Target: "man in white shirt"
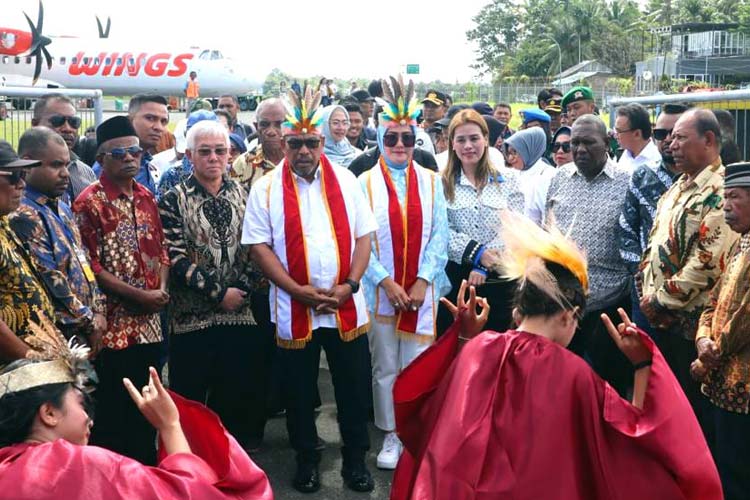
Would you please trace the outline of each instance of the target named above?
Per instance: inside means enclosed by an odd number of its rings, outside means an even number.
[[[291,443],[297,454],[297,471],[292,485],[301,492],[314,492],[320,488],[318,465],[321,455],[318,450],[314,411],[321,346],[325,349],[335,391],[339,424],[343,442],[343,467],[341,473],[347,486],[354,491],[371,491],[375,485],[363,461],[370,444],[367,429],[369,383],[369,356],[366,332],[369,327],[369,318],[359,282],[368,264],[370,255],[370,234],[377,229],[377,224],[356,178],[347,169],[331,163],[322,153],[325,140],[322,135],[321,118],[311,95],[307,95],[305,108],[295,101],[300,113],[284,123],[282,144],[285,158],[280,166],[253,184],[245,215],[242,243],[251,245],[252,256],[271,283],[270,297],[271,321],[275,325],[284,376],[283,384],[287,411],[287,427]]]
[[[648,111],[641,105],[637,103],[631,103],[618,108],[616,112],[615,130],[619,144],[624,149],[617,165],[633,170],[642,165],[650,165],[655,171],[661,162],[661,155],[656,145],[651,139],[652,128]]]

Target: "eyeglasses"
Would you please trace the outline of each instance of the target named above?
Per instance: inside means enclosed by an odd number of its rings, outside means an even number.
[[[72,128],[77,129],[81,126],[82,121],[80,117],[76,116],[53,115],[48,118],[49,123],[54,128],[58,128],[62,126],[66,121]]]
[[[0,176],[3,176],[7,178],[10,185],[15,186],[19,184],[21,180],[25,180],[27,173],[27,169],[23,168],[18,169],[13,169],[12,171],[4,170],[0,170]]]
[[[416,136],[411,133],[388,133],[383,136],[383,144],[388,147],[395,147],[398,143],[400,138],[402,143],[404,147],[413,147],[416,142]]]
[[[139,146],[135,145],[127,148],[114,148],[110,151],[103,154],[110,156],[116,160],[124,160],[129,153],[134,158],[139,156],[143,153],[143,149]]]
[[[652,134],[654,139],[658,141],[662,141],[664,140],[672,133],[673,129],[665,129],[658,128],[654,129]]]
[[[511,148],[506,144],[505,143],[502,151],[505,155],[506,156],[518,156],[518,152],[514,149]]]
[[[329,122],[331,126],[337,127],[340,126],[344,126],[348,127],[350,125],[350,121],[346,120],[334,120]]]
[[[557,152],[558,152],[561,148],[564,153],[569,153],[571,150],[571,146],[570,142],[555,142],[552,146],[552,151],[556,153]]]
[[[226,147],[207,148],[199,148],[195,151],[202,157],[209,157],[213,152],[218,156],[225,156],[228,152],[228,148]]]
[[[286,143],[289,148],[293,150],[299,150],[304,146],[311,150],[319,147],[321,142],[319,138],[312,137],[307,139],[291,138],[286,139]]]

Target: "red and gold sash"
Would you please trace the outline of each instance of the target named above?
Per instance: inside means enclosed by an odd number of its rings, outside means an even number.
[[[407,167],[406,176],[406,196],[404,202],[406,209],[403,211],[389,171],[382,156],[380,160],[380,168],[385,181],[388,198],[388,210],[394,265],[394,279],[404,290],[408,291],[416,281],[419,267],[422,242],[422,230],[423,220],[422,207],[416,170],[411,162]],[[418,321],[418,311],[403,311],[398,315],[397,326],[397,331],[408,333],[415,333]]]
[[[327,158],[321,154],[320,165],[322,197],[326,206],[335,242],[338,267],[336,284],[343,284],[349,275],[351,263],[353,240],[345,202],[336,174]],[[302,224],[297,184],[287,159],[283,163],[282,184],[286,257],[290,276],[299,284],[304,286],[310,284],[307,253]],[[307,342],[312,336],[312,313],[310,307],[292,298],[291,303],[291,322],[292,342]],[[352,295],[338,309],[336,315],[341,339],[349,340],[357,336],[363,328],[358,328],[358,314]],[[336,214],[336,223],[333,222],[332,214]]]

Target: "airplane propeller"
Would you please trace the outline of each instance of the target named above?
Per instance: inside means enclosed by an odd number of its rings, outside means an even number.
[[[103,28],[102,24],[98,16],[96,16],[97,26],[98,26],[99,38],[108,38],[111,26],[111,18],[109,17],[107,18],[106,27],[107,28]]]
[[[32,22],[28,15],[24,12],[26,18],[31,29],[32,39],[29,55],[35,57],[36,61],[32,85],[34,85],[40,76],[43,62],[42,56],[44,56],[44,61],[46,61],[49,70],[52,66],[51,56],[46,47],[51,43],[51,39],[42,35],[43,23],[43,5],[41,0],[39,0],[39,7],[38,20],[36,26]]]

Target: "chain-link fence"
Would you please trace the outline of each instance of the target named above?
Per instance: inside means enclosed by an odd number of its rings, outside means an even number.
[[[720,109],[727,110],[732,116],[734,120],[734,132],[733,137],[739,149],[742,160],[750,158],[750,115],[750,90],[732,90],[734,91],[702,92],[679,94],[645,96],[629,98],[617,98],[609,101],[610,113],[610,127],[614,129],[614,122],[616,115],[615,111],[617,107],[630,103],[640,103],[649,109],[652,114],[652,123],[654,123],[662,105],[670,103],[677,103],[709,109]]]
[[[23,132],[32,126],[33,108],[38,97],[52,93],[62,94],[72,99],[77,109],[77,115],[82,118],[82,123],[78,134],[83,135],[88,127],[95,127],[103,120],[102,92],[98,90],[48,89],[41,89],[21,87],[0,87],[0,138],[10,142],[15,149],[19,138]]]

